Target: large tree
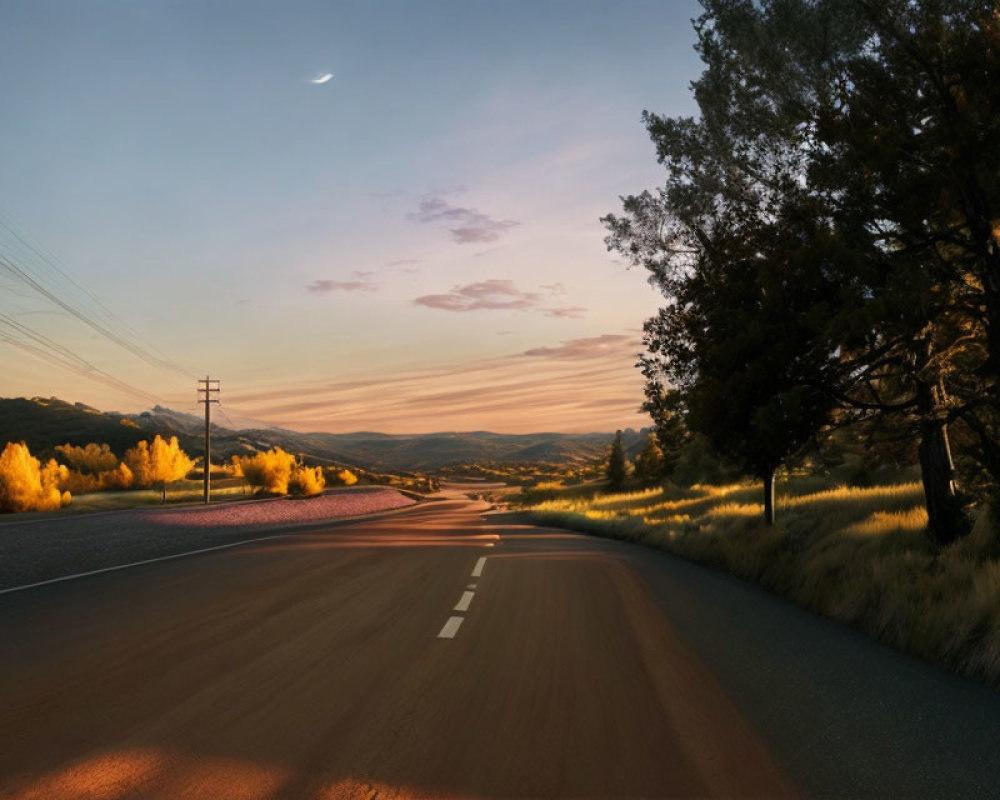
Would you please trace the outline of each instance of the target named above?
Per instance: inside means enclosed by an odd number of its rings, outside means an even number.
[[[704,0],[705,12],[696,24],[706,70],[694,89],[701,113],[699,121],[644,115],[668,177],[663,191],[626,199],[624,219],[609,218],[609,244],[648,267],[669,300],[659,322],[647,328],[647,343],[662,354],[665,373],[680,382],[691,412],[712,407],[693,387],[720,366],[717,351],[658,338],[677,335],[677,320],[694,312],[702,339],[722,343],[734,335],[727,319],[706,314],[726,293],[721,290],[698,305],[677,301],[714,270],[724,273],[723,282],[763,288],[778,274],[786,288],[784,320],[768,322],[764,311],[740,313],[770,328],[782,356],[759,356],[756,361],[777,369],[774,381],[756,379],[753,363],[737,369],[733,382],[761,383],[762,392],[745,391],[746,412],[735,426],[759,438],[772,409],[798,396],[803,427],[823,419],[821,396],[851,415],[904,414],[921,440],[920,452],[932,537],[944,543],[965,530],[951,463],[947,423],[960,419],[978,439],[980,460],[995,486],[1000,476],[997,447],[997,266],[998,46],[996,3],[965,0],[914,2],[907,0]],[[737,333],[733,348],[750,347],[753,335]],[[797,437],[790,434],[778,452],[794,447]],[[734,251],[719,247],[719,240],[741,243]],[[805,315],[804,327],[789,319]],[[718,426],[718,412],[706,424]]]

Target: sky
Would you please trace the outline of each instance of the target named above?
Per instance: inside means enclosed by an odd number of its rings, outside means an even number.
[[[1,396],[56,396],[107,410],[140,411],[157,404],[197,414],[195,380],[208,374],[221,380],[220,424],[256,422],[304,431],[604,431],[643,426],[641,377],[635,366],[642,324],[663,301],[642,273],[606,251],[601,215],[620,211],[620,197],[663,184],[664,174],[639,117],[644,109],[672,116],[696,114],[689,87],[700,71],[691,21],[700,11],[695,0],[338,2],[6,0],[0,40],[0,375]]]

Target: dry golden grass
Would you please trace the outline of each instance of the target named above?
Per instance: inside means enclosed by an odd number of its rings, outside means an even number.
[[[668,487],[593,498],[560,496],[532,507],[529,512],[535,520],[656,547],[749,579],[810,609],[858,627],[882,641],[963,674],[1000,683],[1000,524],[988,510],[981,512],[971,535],[940,552],[933,550],[925,534],[927,518],[919,481],[864,488],[822,485],[815,477],[790,478],[779,487],[776,525],[769,528],[762,523],[761,485],[748,483],[719,486]]]

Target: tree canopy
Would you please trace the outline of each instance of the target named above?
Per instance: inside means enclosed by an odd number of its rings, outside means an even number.
[[[144,440],[140,441],[135,448],[130,449],[125,453],[124,464],[131,471],[135,485],[140,487],[159,486],[165,501],[166,484],[184,478],[195,464],[180,447],[177,437],[173,436],[168,441],[156,434],[151,444]]]
[[[667,174],[662,189],[624,198],[624,215],[605,217],[609,246],[646,268],[668,303],[645,327],[643,370],[656,397],[675,390],[689,425],[765,480],[765,507],[771,512],[768,482],[773,469],[834,418],[846,423],[879,415],[901,416],[921,440],[920,453],[932,537],[943,543],[966,530],[950,452],[949,425],[959,423],[977,444],[966,454],[979,464],[979,490],[996,492],[1000,480],[997,386],[1000,320],[1000,34],[995,3],[968,0],[706,0],[696,28],[705,71],[693,87],[700,118],[667,118],[645,111],[644,121]]]

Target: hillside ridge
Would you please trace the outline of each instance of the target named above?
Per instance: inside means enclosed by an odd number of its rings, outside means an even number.
[[[416,434],[388,434],[370,431],[343,433],[301,433],[276,427],[236,429],[212,424],[212,445],[214,460],[276,447],[322,462],[373,469],[433,470],[448,466],[486,462],[513,463],[540,462],[581,463],[602,457],[613,438],[613,433],[556,433],[506,434],[487,431],[446,431]],[[24,441],[34,454],[46,457],[60,444],[84,445],[90,442],[107,443],[118,456],[141,440],[157,435],[178,437],[184,450],[195,457],[203,454],[203,418],[161,406],[136,414],[107,413],[81,403],[70,403],[57,398],[0,398],[0,442]],[[627,447],[636,445],[644,437],[644,431],[627,430],[622,434]]]

